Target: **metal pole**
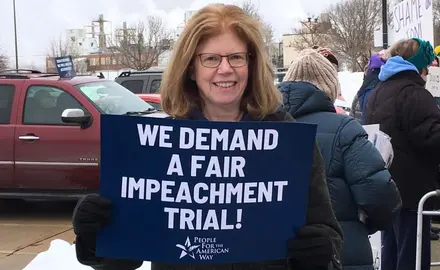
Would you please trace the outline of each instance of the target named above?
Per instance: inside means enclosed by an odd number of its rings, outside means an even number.
[[[383,39],[383,49],[387,49],[388,47],[388,25],[387,20],[388,16],[387,5],[387,0],[382,0],[382,21]]]
[[[15,43],[15,59],[16,69],[18,69],[18,47],[17,34],[16,17],[16,9],[15,0],[13,0],[13,9],[14,21],[14,25]]]
[[[425,194],[420,200],[418,204],[417,217],[417,223],[416,244],[416,270],[421,270],[421,262],[422,264],[421,258],[422,250],[423,218],[424,215],[431,215],[435,213],[436,212],[430,211],[423,211],[423,209],[425,201],[434,196],[440,196],[440,190],[435,190],[437,191],[432,191]]]

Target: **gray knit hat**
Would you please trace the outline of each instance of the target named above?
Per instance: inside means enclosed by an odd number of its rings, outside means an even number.
[[[311,49],[306,49],[301,51],[298,58],[293,61],[286,74],[283,81],[303,81],[311,83],[324,92],[329,96],[332,102],[334,102],[340,92],[340,85],[338,77],[338,73],[334,66],[322,55],[315,50]]]

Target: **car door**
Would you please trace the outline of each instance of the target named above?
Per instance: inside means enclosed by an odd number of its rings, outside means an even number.
[[[86,189],[97,190],[99,183],[99,168],[98,164],[99,148],[99,120],[94,117],[92,126],[84,129],[77,125],[62,123],[61,114],[65,109],[81,108],[88,114],[95,108],[84,98],[82,104],[77,98],[82,96],[77,92],[64,89],[54,85],[34,85],[29,83],[26,87],[25,100],[19,114],[20,122],[15,131],[15,159],[16,169],[15,174],[17,182],[21,188],[45,190],[59,190],[63,189],[76,190],[82,190]]]
[[[14,187],[13,175],[14,169],[14,122],[13,116],[15,115],[14,110],[17,106],[13,107],[14,101],[14,97],[17,91],[16,86],[20,84],[18,82],[14,82],[14,84],[0,83],[0,188],[10,188]]]
[[[158,92],[160,88],[160,85],[162,77],[157,75],[152,75],[154,76],[149,76],[148,82],[147,93],[151,93],[153,94]]]
[[[132,92],[136,94],[140,94],[143,92],[144,86],[144,80],[140,79],[127,79],[129,80],[122,81],[120,84]]]

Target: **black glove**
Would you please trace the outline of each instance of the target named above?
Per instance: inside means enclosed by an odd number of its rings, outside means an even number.
[[[298,229],[297,232],[296,237],[289,240],[288,247],[288,261],[291,269],[316,270],[325,270],[329,269],[329,266],[334,259],[332,244],[330,237],[325,229],[315,226],[305,226]]]
[[[78,260],[80,261],[90,261],[95,259],[98,260],[95,255],[96,249],[97,234],[99,230],[107,225],[110,219],[111,209],[111,202],[105,198],[97,194],[89,194],[79,200],[74,210],[72,223],[74,232],[76,235],[76,240],[75,242]]]
[[[76,235],[76,240],[75,244],[76,250],[76,255],[79,262],[84,265],[93,266],[94,269],[107,269],[130,270],[139,268],[143,263],[144,261],[124,259],[115,259],[101,258],[96,256],[96,244],[98,231],[109,223],[111,212],[111,202],[107,199],[97,194],[90,194],[81,199],[76,206],[73,213],[73,228]]]

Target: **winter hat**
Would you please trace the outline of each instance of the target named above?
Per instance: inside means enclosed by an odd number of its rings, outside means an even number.
[[[419,48],[415,55],[414,55],[406,60],[414,65],[417,69],[422,70],[420,69],[427,68],[435,59],[435,57],[434,50],[429,41],[427,41],[417,38],[412,38],[412,39],[417,41],[419,45]]]
[[[436,46],[434,50],[436,56],[439,56],[440,52],[440,45],[438,46]]]
[[[373,69],[379,69],[383,64],[384,66],[385,60],[381,58],[378,54],[373,54],[375,55],[372,55],[369,61],[368,67],[368,71],[371,71]]]
[[[317,46],[313,46],[312,48],[317,50],[317,52],[324,56],[324,57],[338,68],[339,67],[339,63],[337,59],[333,53],[330,49]]]
[[[324,56],[313,49],[306,49],[301,52],[299,57],[293,61],[286,74],[283,81],[303,81],[311,83],[324,92],[329,96],[332,102],[334,102],[340,92],[340,85],[337,70],[333,67],[331,62],[327,60]]]

